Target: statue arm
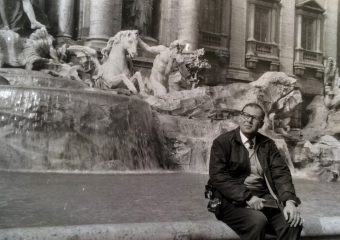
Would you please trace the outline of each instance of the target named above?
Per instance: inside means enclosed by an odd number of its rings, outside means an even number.
[[[163,51],[167,50],[168,48],[162,45],[152,46],[150,46],[144,42],[144,41],[139,38],[138,41],[139,46],[145,51],[156,55],[157,54],[158,54]]]

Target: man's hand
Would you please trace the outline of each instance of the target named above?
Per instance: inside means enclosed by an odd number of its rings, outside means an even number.
[[[263,201],[264,203],[265,199],[257,197],[258,196],[252,196],[250,200],[248,201],[247,202],[248,206],[253,209],[256,210],[262,210],[264,206],[263,205]]]
[[[292,201],[288,201],[287,200],[286,205],[283,211],[285,219],[290,225],[291,227],[295,227],[299,225],[302,225],[303,221],[303,218],[302,218],[298,209]]]

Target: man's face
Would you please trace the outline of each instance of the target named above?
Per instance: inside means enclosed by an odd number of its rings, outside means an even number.
[[[241,113],[239,122],[240,128],[243,134],[248,137],[253,137],[262,126],[263,124],[263,116],[262,111],[258,108],[249,106],[244,109]]]

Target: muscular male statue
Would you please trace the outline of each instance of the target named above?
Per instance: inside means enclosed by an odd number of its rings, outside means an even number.
[[[24,27],[25,23],[25,18],[23,13],[25,13],[31,24],[31,29],[36,29],[46,27],[38,21],[37,21],[34,10],[32,4],[29,0],[0,0],[0,14],[1,20],[0,24],[1,28],[6,30],[10,29],[14,31],[17,31]]]
[[[180,63],[184,61],[184,60],[181,54],[185,46],[184,41],[176,40],[171,43],[169,47],[161,45],[154,46],[150,46],[143,41],[139,37],[139,46],[144,50],[148,52],[156,55],[153,64],[150,77],[147,83],[148,88],[152,90],[155,96],[159,96],[163,95],[167,93],[169,89],[169,83],[168,85],[169,76],[174,66],[174,62]]]

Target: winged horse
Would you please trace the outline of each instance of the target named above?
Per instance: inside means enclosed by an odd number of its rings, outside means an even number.
[[[137,81],[140,93],[143,93],[145,89],[141,74],[140,72],[136,72],[132,77],[128,65],[127,55],[131,58],[135,57],[137,54],[138,34],[138,30],[126,30],[118,32],[115,36],[110,38],[106,46],[102,50],[103,59],[102,64],[98,65],[98,73],[95,80],[95,86],[105,89],[110,89],[119,87],[123,84],[133,93],[139,93],[134,84]]]

